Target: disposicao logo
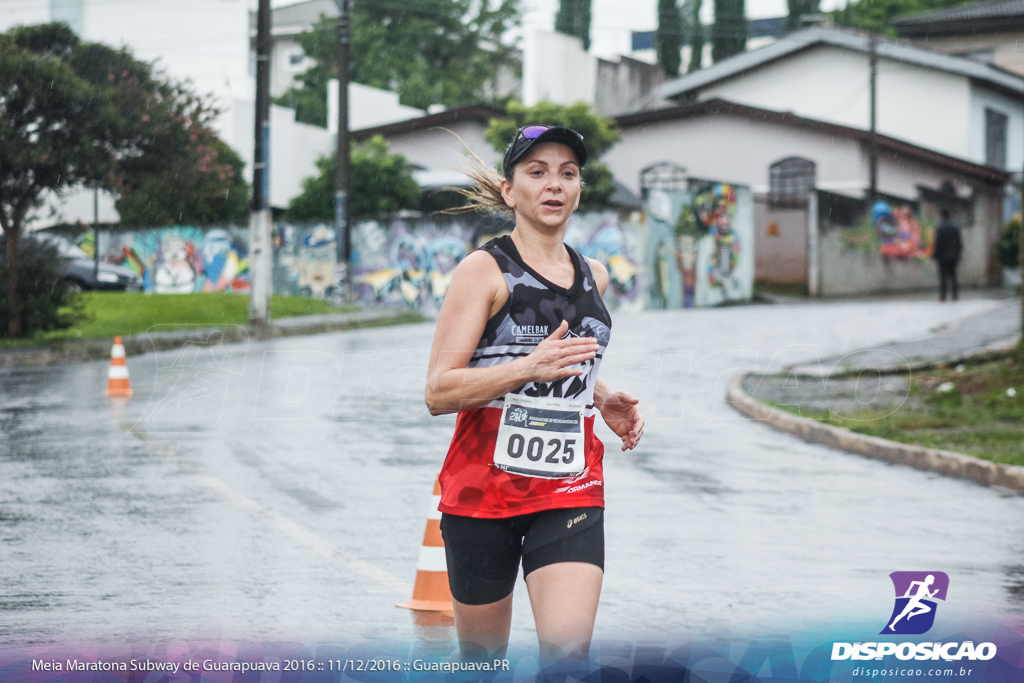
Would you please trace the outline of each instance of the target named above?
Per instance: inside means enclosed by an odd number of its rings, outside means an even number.
[[[879,634],[919,635],[926,633],[933,625],[937,608],[937,600],[945,601],[949,584],[949,578],[944,572],[934,571],[928,572],[900,571],[889,574],[893,583],[896,597],[893,611],[885,627]]]
[[[936,571],[903,571],[890,573],[895,592],[895,601],[892,613],[880,635],[922,635],[933,627],[939,600],[945,602],[950,579],[945,573]],[[987,642],[976,645],[972,641],[954,642],[873,642],[833,643],[831,660],[872,660],[894,655],[901,660],[989,660],[996,656],[997,648],[993,643]]]

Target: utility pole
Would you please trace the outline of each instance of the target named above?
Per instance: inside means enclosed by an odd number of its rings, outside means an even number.
[[[94,214],[93,218],[94,242],[93,269],[93,281],[94,285],[98,282],[99,266],[100,262],[99,239],[98,192],[98,188],[94,188]]]
[[[335,215],[334,221],[338,261],[343,264],[344,288],[344,296],[347,303],[355,299],[352,285],[351,240],[351,227],[349,218],[348,201],[350,178],[350,156],[348,90],[350,73],[350,0],[336,0],[339,12],[337,26],[338,94],[338,126],[336,152],[337,159],[335,199],[334,207]]]
[[[878,160],[877,143],[877,52],[878,39],[876,35],[871,34],[869,38],[870,91],[870,112],[869,161],[869,188],[868,201],[870,210],[877,198],[877,164]]]
[[[1018,269],[1022,275],[1022,279],[1020,287],[1021,303],[1021,338],[1018,343],[1018,362],[1024,367],[1024,173],[1022,173],[1021,182],[1021,207],[1022,225],[1018,235]]]
[[[259,0],[257,21],[255,131],[252,211],[250,223],[250,250],[249,261],[251,292],[250,296],[249,317],[250,324],[257,326],[267,325],[271,317],[272,271],[272,258],[270,242],[271,219],[269,205],[269,122],[270,100],[269,96],[270,25],[270,0]]]

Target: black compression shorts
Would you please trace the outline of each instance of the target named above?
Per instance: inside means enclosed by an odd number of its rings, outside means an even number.
[[[443,513],[440,524],[446,555],[450,588],[454,599],[463,604],[480,605],[496,602],[512,593],[521,559],[525,576],[539,568],[559,562],[584,562],[604,568],[604,545],[603,510],[598,507],[558,509],[499,519],[473,518]]]

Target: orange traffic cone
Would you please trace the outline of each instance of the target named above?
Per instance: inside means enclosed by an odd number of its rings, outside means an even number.
[[[412,599],[396,606],[419,611],[452,612],[453,608],[449,584],[444,545],[440,530],[441,513],[438,509],[441,493],[439,482],[435,480],[434,490],[419,558]]]
[[[129,397],[134,393],[130,387],[129,373],[126,364],[124,347],[121,336],[116,336],[111,351],[111,362],[108,374],[108,385],[105,395],[112,397]]]

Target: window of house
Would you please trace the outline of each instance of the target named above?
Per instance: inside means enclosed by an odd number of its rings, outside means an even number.
[[[1006,168],[1007,160],[1007,134],[1008,118],[1005,114],[985,108],[985,156],[986,164],[1000,168]]]
[[[306,56],[302,51],[293,51],[288,54],[288,66],[290,70],[300,70],[305,68]]]
[[[777,205],[804,202],[815,187],[816,181],[816,163],[808,159],[797,157],[788,157],[774,163],[769,168],[770,202]]]

